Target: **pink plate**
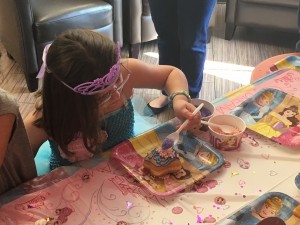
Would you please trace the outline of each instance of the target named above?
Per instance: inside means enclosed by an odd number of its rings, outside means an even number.
[[[131,175],[151,192],[157,195],[166,196],[191,189],[191,185],[205,177],[220,167],[221,167],[224,162],[223,156],[216,150],[205,142],[191,135],[182,135],[182,142],[179,144],[174,146],[174,149],[179,153],[181,162],[183,167],[179,172],[170,174],[160,177],[155,177],[143,168],[144,157],[155,148],[161,146],[163,140],[167,135],[175,130],[174,122],[172,120],[159,126],[154,129],[132,138],[114,147],[112,151],[112,157],[118,159],[124,167]]]

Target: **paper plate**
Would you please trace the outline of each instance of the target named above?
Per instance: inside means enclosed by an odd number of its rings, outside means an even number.
[[[244,225],[267,225],[276,225],[285,224],[289,225],[296,224],[300,224],[300,203],[291,197],[283,193],[279,192],[270,192],[261,196],[250,204],[246,206],[224,221],[218,224],[221,225],[228,225],[232,224],[239,225],[237,224]]]
[[[275,89],[270,88],[266,89],[262,89],[242,103],[229,113],[238,116],[245,121],[248,128],[264,136],[284,145],[297,147],[300,146],[300,99],[296,97]]]
[[[151,175],[143,167],[144,157],[155,148],[161,146],[162,142],[167,135],[175,131],[175,125],[173,120],[170,121],[140,135],[130,139],[116,146],[112,150],[112,157],[118,159],[128,172],[151,192],[157,195],[166,196],[186,190],[190,189],[191,185],[205,177],[220,167],[221,167],[224,162],[223,156],[215,149],[205,142],[191,135],[185,134],[181,135],[181,143],[174,146],[174,148],[179,154],[183,169],[175,174],[170,174],[160,177],[155,177]]]

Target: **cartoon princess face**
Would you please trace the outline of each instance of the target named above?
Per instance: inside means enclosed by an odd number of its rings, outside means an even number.
[[[185,179],[190,177],[190,171],[186,170],[183,168],[180,169],[180,170],[175,173],[172,174],[174,175],[176,179],[180,180]]]
[[[275,196],[275,197],[270,198],[265,201],[262,206],[258,213],[259,217],[262,218],[266,218],[276,216],[279,212],[281,207],[282,208],[283,206],[282,201],[279,197]]]
[[[236,137],[229,137],[227,140],[227,146],[230,147],[234,147],[236,145],[237,139]]]
[[[220,148],[224,150],[231,149],[237,147],[238,143],[237,137],[230,137],[226,138],[220,145]]]
[[[270,216],[275,216],[277,214],[277,210],[274,209],[270,207],[266,204],[263,204],[263,205],[259,213],[259,215],[263,217],[263,218],[272,217]]]
[[[287,118],[289,118],[295,116],[297,113],[289,109],[285,111],[284,110],[283,116]]]
[[[278,113],[281,115],[285,118],[290,118],[294,117],[293,118],[299,113],[298,111],[298,107],[295,105],[291,105],[293,106],[290,106],[286,108],[285,108],[280,112]]]
[[[260,106],[262,106],[262,107],[270,104],[270,99],[265,97],[262,95],[260,95],[257,100],[257,104]]]

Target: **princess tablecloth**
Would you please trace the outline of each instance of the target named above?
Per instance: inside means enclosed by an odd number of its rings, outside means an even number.
[[[162,197],[156,196],[130,176],[118,161],[114,159],[96,157],[73,166],[60,168],[21,186],[1,199],[2,204],[0,208],[0,224],[47,224],[72,224],[93,224],[114,225],[118,224],[153,225],[163,224],[168,225],[217,224],[260,196],[274,189],[291,195],[294,199],[299,200],[298,190],[292,178],[300,171],[300,148],[283,146],[274,141],[247,129],[242,141],[240,148],[234,151],[221,152],[225,159],[224,165],[204,179],[192,185],[188,191],[170,196]],[[258,81],[228,94],[222,98],[215,101],[217,114],[228,113],[252,95],[264,88],[275,88],[300,98],[300,74],[292,70],[281,70],[269,75]],[[197,135],[200,139],[208,141],[208,132],[200,131]]]

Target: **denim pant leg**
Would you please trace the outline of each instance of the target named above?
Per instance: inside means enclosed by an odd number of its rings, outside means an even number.
[[[149,0],[150,7],[152,19],[154,23],[155,28],[158,34],[159,65],[171,65],[180,68],[180,48],[178,36],[177,11],[177,0]]]
[[[152,18],[158,35],[159,65],[172,65],[184,71],[188,81],[190,94],[193,98],[198,97],[202,84],[203,76],[203,72],[206,53],[207,31],[209,22],[216,0],[149,0]]]
[[[158,37],[157,44],[158,42],[159,62],[160,65],[171,65],[181,69],[180,62],[180,48],[179,41],[177,36],[178,32],[177,17],[177,0],[149,0],[150,9],[152,18],[157,34],[158,32]],[[165,91],[162,91],[162,94],[167,95]]]
[[[179,17],[178,26],[178,36],[180,44],[180,61],[181,69],[183,70],[187,77],[189,85],[189,90],[191,97],[195,98],[198,97],[202,86],[204,65],[206,56],[207,31],[209,22],[215,5],[217,0],[190,0],[186,1],[178,0],[178,19]]]

